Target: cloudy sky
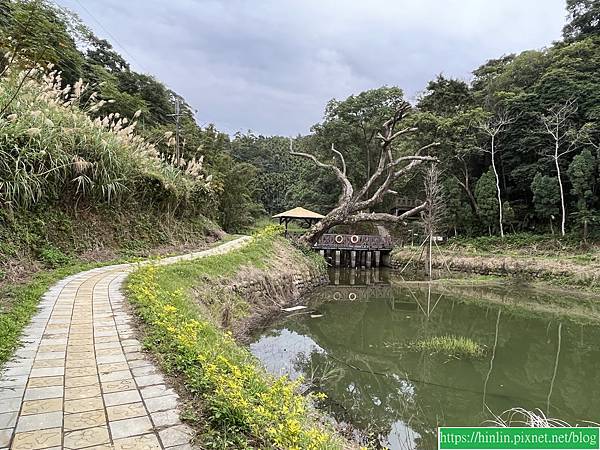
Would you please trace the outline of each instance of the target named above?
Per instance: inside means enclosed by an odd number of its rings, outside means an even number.
[[[413,99],[423,90],[427,82],[439,73],[468,80],[472,70],[487,60],[508,53],[547,46],[559,37],[565,19],[564,0],[146,0],[58,0],[59,4],[75,11],[101,37],[108,39],[136,70],[152,74],[185,97],[197,111],[199,124],[215,123],[219,129],[230,132],[251,130],[257,133],[291,135],[308,132],[311,125],[321,120],[325,103],[332,98],[342,99],[351,94],[383,85],[397,85],[403,88],[408,98]]]

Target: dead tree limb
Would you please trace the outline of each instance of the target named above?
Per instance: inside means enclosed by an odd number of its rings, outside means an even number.
[[[404,223],[407,218],[416,214],[425,209],[426,203],[418,206],[398,216],[392,214],[369,212],[373,207],[382,202],[386,194],[394,192],[392,187],[400,178],[413,173],[422,163],[436,163],[438,158],[425,154],[428,150],[440,144],[435,142],[422,146],[411,155],[395,156],[393,144],[399,137],[418,131],[417,127],[406,127],[399,129],[399,125],[411,111],[411,105],[405,101],[382,126],[381,131],[377,133],[376,137],[380,142],[381,154],[376,169],[359,189],[354,189],[346,174],[347,167],[343,154],[332,145],[331,150],[340,161],[341,167],[333,163],[329,164],[319,160],[315,155],[309,153],[297,152],[290,148],[291,154],[312,160],[316,166],[330,170],[335,174],[342,187],[341,194],[336,205],[325,217],[302,236],[301,241],[310,246],[317,241],[320,236],[336,225],[364,222],[371,222]]]

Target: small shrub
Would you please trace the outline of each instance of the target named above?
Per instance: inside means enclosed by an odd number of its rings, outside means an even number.
[[[45,263],[48,267],[55,268],[68,264],[72,261],[71,257],[65,254],[59,249],[55,247],[50,245],[46,245],[39,250],[38,256],[40,260]]]

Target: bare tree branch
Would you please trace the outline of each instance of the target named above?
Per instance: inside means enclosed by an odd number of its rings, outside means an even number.
[[[400,215],[396,215],[385,213],[369,213],[361,212],[350,215],[344,223],[376,222],[383,223],[381,222],[390,223],[397,223],[404,224],[406,219],[413,216],[426,209],[427,205],[427,201]]]
[[[290,138],[290,155],[300,156],[311,160],[319,167],[326,168],[334,172],[338,179],[342,185],[342,193],[339,200],[339,204],[345,201],[348,201],[352,198],[354,191],[351,183],[345,174],[345,169],[343,173],[337,166],[331,164],[327,164],[320,161],[313,155],[308,153],[300,152],[293,151],[293,142]],[[345,168],[345,160],[344,162],[344,170]],[[342,158],[343,161],[343,155]]]
[[[346,163],[343,155],[342,154],[342,153],[335,149],[333,142],[331,145],[331,150],[338,155],[341,161],[342,165],[342,171],[345,176],[346,174]]]
[[[347,166],[343,154],[332,145],[331,150],[340,158],[342,169],[333,164],[328,164],[321,161],[313,154],[293,151],[290,141],[290,154],[310,159],[319,167],[326,168],[333,171],[342,185],[342,194],[339,199],[337,206],[307,232],[302,239],[305,243],[312,244],[324,233],[334,226],[344,223],[355,223],[363,221],[404,223],[404,219],[421,211],[425,208],[426,204],[420,205],[399,216],[385,213],[370,213],[366,211],[382,202],[386,194],[396,192],[392,190],[392,185],[401,177],[415,171],[418,166],[424,163],[438,163],[437,158],[422,154],[440,143],[434,142],[420,147],[411,155],[395,157],[392,144],[401,136],[418,130],[411,126],[396,130],[397,125],[408,115],[412,107],[408,102],[403,102],[389,119],[385,121],[380,132],[376,136],[381,142],[381,153],[377,167],[360,189],[355,192],[347,176]],[[363,199],[377,183],[376,191],[366,199]]]

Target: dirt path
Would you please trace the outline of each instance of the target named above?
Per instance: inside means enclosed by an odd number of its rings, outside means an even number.
[[[132,318],[123,306],[124,298],[121,291],[124,280],[136,265],[124,264],[94,269],[66,278],[51,288],[42,298],[38,312],[22,335],[23,345],[5,366],[0,375],[0,449],[77,449],[90,447],[96,449],[189,449],[192,430],[179,421],[178,395],[166,385],[159,370],[143,353],[130,323]],[[229,252],[246,244],[249,238],[242,237],[207,250],[160,260],[159,265]]]

